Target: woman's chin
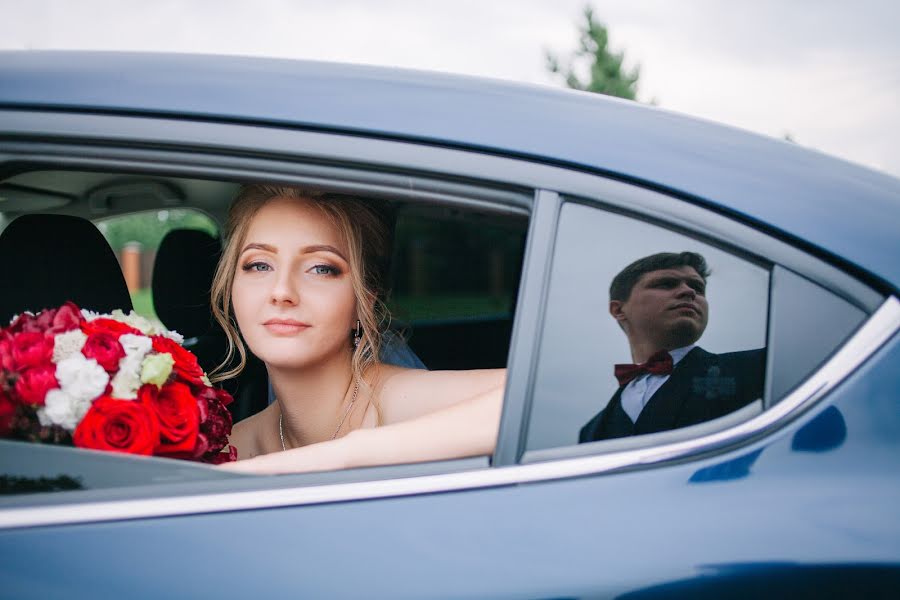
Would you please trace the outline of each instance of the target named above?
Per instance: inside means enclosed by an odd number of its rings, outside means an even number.
[[[301,370],[309,368],[319,367],[332,361],[341,359],[349,361],[349,352],[346,357],[340,351],[324,352],[298,351],[295,343],[293,348],[287,349],[268,349],[262,352],[254,352],[270,369],[285,370]]]

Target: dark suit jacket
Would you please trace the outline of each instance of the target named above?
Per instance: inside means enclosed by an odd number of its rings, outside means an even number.
[[[659,432],[697,424],[726,415],[762,397],[765,365],[765,349],[719,354],[713,354],[695,346],[675,367],[669,378],[650,399],[641,412],[635,424],[621,407],[621,394],[624,386],[618,389],[606,407],[580,429],[579,443]]]

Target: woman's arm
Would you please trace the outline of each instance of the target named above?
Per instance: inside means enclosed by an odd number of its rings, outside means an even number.
[[[219,468],[242,472],[263,474],[333,470],[358,467],[449,459],[490,454],[495,446],[499,425],[504,387],[500,386],[442,409],[410,420],[371,429],[358,429],[342,438],[223,465]]]
[[[376,385],[376,395],[383,426],[414,419],[443,409],[458,403],[464,399],[471,398],[505,385],[506,369],[457,370],[433,371],[387,367],[383,365],[380,377],[381,381]]]

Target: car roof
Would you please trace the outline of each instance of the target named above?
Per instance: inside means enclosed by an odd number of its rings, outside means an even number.
[[[279,124],[329,131],[359,133],[499,153],[611,175],[676,194],[777,231],[887,282],[895,291],[900,285],[900,179],[782,141],[630,101],[542,86],[435,73],[368,66],[247,57],[149,53],[50,51],[0,51],[0,107],[101,111],[123,114],[174,115],[241,122]]]

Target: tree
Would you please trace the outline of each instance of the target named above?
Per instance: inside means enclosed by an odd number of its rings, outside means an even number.
[[[549,51],[545,53],[548,70],[563,77],[567,86],[574,89],[598,93],[635,100],[640,69],[639,64],[630,71],[623,69],[624,52],[612,52],[608,44],[608,31],[604,24],[594,19],[593,9],[589,5],[584,8],[585,22],[579,27],[579,48],[566,62],[565,68],[560,67],[560,59]],[[585,81],[576,73],[576,69],[586,63],[589,67],[589,79]]]

